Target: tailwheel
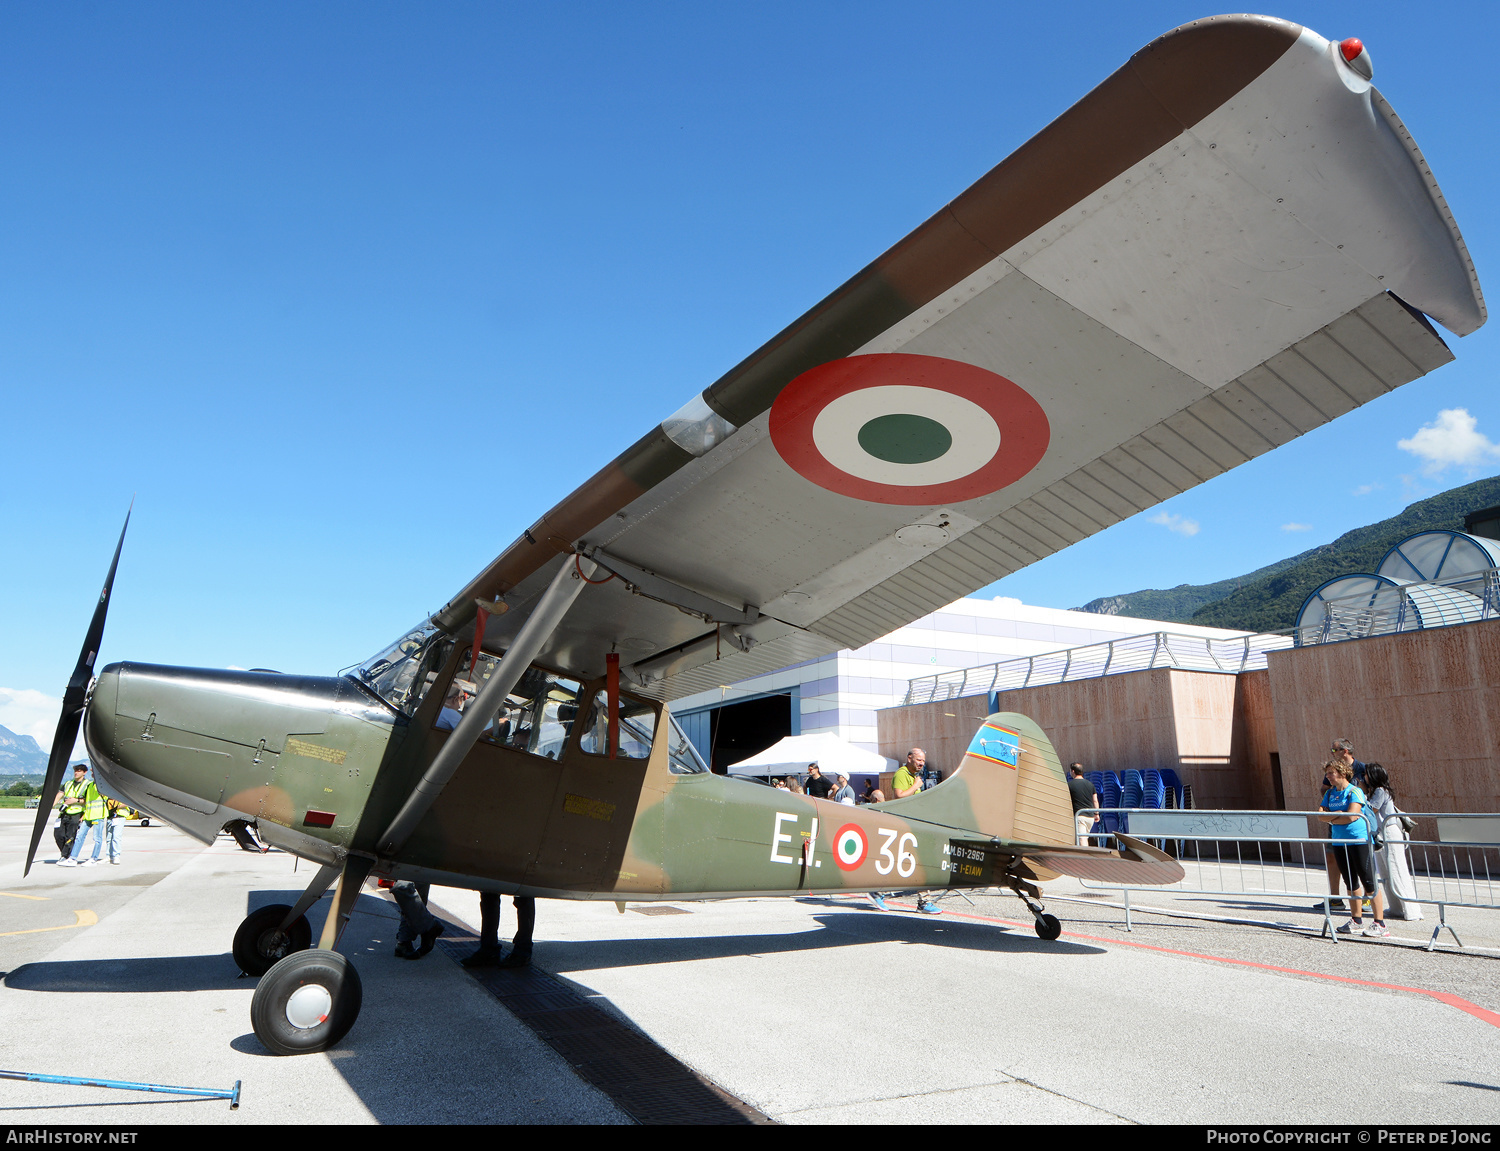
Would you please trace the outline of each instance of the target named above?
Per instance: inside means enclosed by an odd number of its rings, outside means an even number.
[[[281,923],[292,909],[289,905],[271,905],[261,908],[245,918],[237,930],[232,945],[232,954],[241,971],[250,976],[262,976],[281,960],[294,953],[307,950],[311,945],[311,928],[305,916],[300,916],[283,931]]]
[[[344,1037],[357,1019],[362,999],[361,983],[355,969],[348,959],[336,951],[317,949],[295,953],[275,964],[261,979],[251,1001],[251,1021],[256,1038],[276,1055],[292,1055],[325,1051]]]
[[[1046,940],[1055,940],[1059,938],[1062,930],[1062,926],[1058,918],[1048,913],[1038,914],[1035,921],[1035,931],[1040,938]]]

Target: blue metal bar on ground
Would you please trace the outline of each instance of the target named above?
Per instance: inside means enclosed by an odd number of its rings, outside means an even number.
[[[118,1081],[0,1070],[0,1079],[7,1079],[37,1082],[184,1095],[202,1098],[218,1098],[229,1099],[231,1110],[239,1108],[241,1081],[236,1081],[232,1089],[193,1088],[123,1081]]]

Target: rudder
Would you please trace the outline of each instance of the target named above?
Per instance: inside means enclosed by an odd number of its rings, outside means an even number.
[[[1063,768],[1049,739],[1036,723],[1020,713],[997,713],[989,716],[977,730],[958,768],[936,788],[881,805],[914,818],[1003,839],[1034,843],[1073,844],[1075,839],[1072,805]]]

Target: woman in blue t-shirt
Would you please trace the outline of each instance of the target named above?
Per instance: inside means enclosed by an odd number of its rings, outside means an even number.
[[[1323,796],[1319,809],[1328,813],[1318,818],[1331,825],[1331,848],[1350,896],[1351,920],[1336,930],[1343,935],[1360,931],[1363,935],[1381,937],[1390,935],[1384,923],[1384,905],[1382,887],[1375,882],[1372,851],[1363,810],[1368,798],[1352,782],[1352,768],[1337,760],[1330,760],[1325,766],[1327,777],[1332,784]],[[1374,925],[1362,929],[1362,897],[1367,894],[1373,899]]]

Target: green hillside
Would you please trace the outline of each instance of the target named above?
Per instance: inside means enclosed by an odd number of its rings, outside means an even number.
[[[1278,631],[1294,627],[1298,610],[1308,595],[1324,581],[1341,575],[1375,571],[1385,553],[1402,538],[1419,531],[1441,529],[1462,530],[1465,514],[1500,503],[1500,475],[1457,488],[1411,505],[1395,517],[1348,532],[1331,543],[1311,550],[1285,569],[1247,583],[1237,591],[1198,609],[1192,617],[1193,624],[1258,631]]]
[[[1297,612],[1308,594],[1327,579],[1356,572],[1373,572],[1388,549],[1405,536],[1424,530],[1443,529],[1462,530],[1465,514],[1500,503],[1500,475],[1459,487],[1411,505],[1395,517],[1351,531],[1331,542],[1242,575],[1206,585],[1183,585],[1170,589],[1150,589],[1096,599],[1077,610],[1251,631],[1279,631],[1294,627]]]
[[[1186,623],[1193,622],[1194,613],[1206,605],[1222,599],[1251,582],[1280,573],[1314,554],[1317,549],[1275,562],[1248,574],[1205,585],[1183,584],[1171,589],[1148,589],[1125,594],[1098,598],[1075,610],[1107,615],[1131,616],[1145,619]]]

